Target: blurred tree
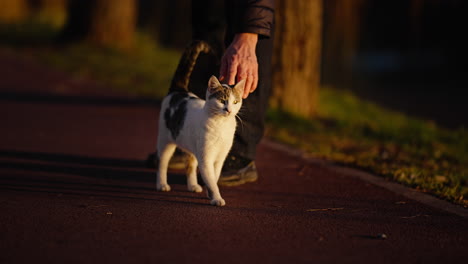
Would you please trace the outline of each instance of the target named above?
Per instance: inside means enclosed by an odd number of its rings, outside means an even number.
[[[136,0],[70,0],[69,7],[69,19],[59,39],[66,42],[86,40],[96,45],[124,50],[132,49],[134,38],[134,34],[136,29],[137,9],[137,4]]]
[[[419,47],[421,39],[422,27],[423,22],[424,0],[412,0],[410,3],[409,13],[410,21],[410,32],[409,37],[410,45],[412,46]]]
[[[149,33],[162,45],[175,48],[184,48],[191,39],[191,0],[173,0],[169,1],[165,0],[140,0],[139,9],[139,26],[146,30]]]
[[[13,23],[20,22],[24,20],[28,17],[29,13],[29,7],[27,1],[28,0],[0,0],[0,23]]]
[[[322,40],[322,26],[323,0],[279,0],[275,2],[277,7],[275,13],[276,17],[275,42],[273,61],[273,91],[271,101],[272,106],[305,117],[310,117],[315,113],[317,105],[317,99],[320,82],[320,71]]]
[[[59,28],[63,26],[66,20],[67,16],[67,0],[29,0],[33,9],[35,18],[41,23],[50,25],[56,28]]]
[[[134,35],[136,28],[136,0],[121,0],[117,1],[113,0],[95,0],[95,6],[93,10],[90,31],[88,38],[91,42],[99,45],[121,49],[130,49],[133,45]]]
[[[324,38],[323,61],[323,77],[326,82],[330,81],[340,83],[349,83],[352,77],[351,70],[353,60],[358,51],[360,38],[361,22],[362,15],[365,5],[368,0],[326,0],[324,6],[325,14],[324,21]]]

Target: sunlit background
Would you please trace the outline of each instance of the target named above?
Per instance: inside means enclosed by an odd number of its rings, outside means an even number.
[[[465,204],[467,193],[468,136],[465,128],[468,123],[466,96],[467,83],[465,14],[468,1],[460,0],[277,0],[276,19],[277,23],[273,69],[273,94],[268,119],[267,136],[303,149],[315,156],[367,169],[398,181],[430,191],[442,197]],[[0,0],[0,54],[8,54],[37,61],[43,66],[66,73],[78,80],[90,79],[101,83],[114,90],[160,99],[166,92],[181,53],[191,38],[191,0],[156,1],[150,0]],[[218,20],[223,1],[206,1],[206,15]],[[288,104],[285,97],[293,97],[293,104]],[[282,40],[287,38],[294,40],[287,43]],[[300,57],[289,56],[294,52]]]

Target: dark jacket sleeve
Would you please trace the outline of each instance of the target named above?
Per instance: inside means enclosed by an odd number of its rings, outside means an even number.
[[[269,38],[272,34],[274,19],[274,0],[230,0],[228,2],[227,9],[229,20],[231,20],[233,33],[256,33],[262,38]]]

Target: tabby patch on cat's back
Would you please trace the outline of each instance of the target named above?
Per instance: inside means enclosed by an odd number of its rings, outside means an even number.
[[[174,92],[168,95],[171,96],[169,103],[169,107],[166,110],[164,114],[164,119],[167,127],[170,131],[173,138],[176,139],[183,127],[186,116],[187,108],[187,103],[189,100],[198,99],[195,96],[185,92]]]

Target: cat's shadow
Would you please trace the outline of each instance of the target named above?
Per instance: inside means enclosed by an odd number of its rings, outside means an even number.
[[[112,158],[93,157],[59,153],[30,152],[11,150],[0,150],[0,169],[14,173],[1,173],[0,178],[0,185],[26,189],[33,189],[44,188],[58,192],[64,191],[81,192],[110,192],[114,193],[121,198],[140,196],[149,197],[170,197],[196,199],[206,199],[206,195],[188,193],[185,188],[187,182],[184,173],[171,173],[168,177],[169,183],[175,187],[173,192],[167,193],[156,192],[155,186],[156,174],[155,169],[147,168],[145,160],[118,159]]]

